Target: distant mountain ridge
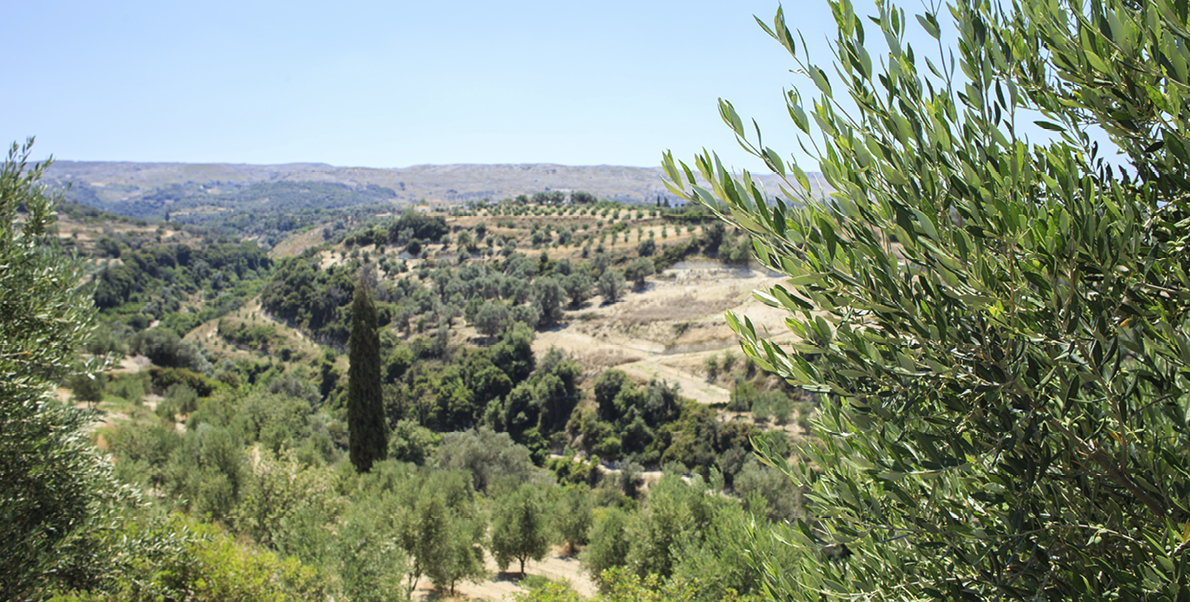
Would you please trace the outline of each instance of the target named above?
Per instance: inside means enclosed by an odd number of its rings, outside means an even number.
[[[359,189],[379,187],[393,190],[393,204],[415,203],[424,200],[457,203],[490,199],[494,201],[534,192],[583,190],[602,198],[626,202],[645,203],[674,198],[665,188],[662,169],[620,166],[570,166],[550,164],[476,164],[422,165],[400,168],[339,167],[318,163],[294,163],[277,165],[104,162],[58,160],[50,167],[45,180],[53,186],[72,185],[71,199],[110,210],[135,206],[139,200],[178,194],[220,194],[252,184],[274,182],[311,182],[333,184]],[[771,195],[778,190],[778,177],[763,174],[757,178]],[[810,173],[811,187],[816,196],[825,188],[825,181],[819,173]]]

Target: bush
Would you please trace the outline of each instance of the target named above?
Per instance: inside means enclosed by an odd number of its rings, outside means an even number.
[[[239,500],[240,491],[244,481],[246,468],[241,445],[227,429],[202,423],[198,429],[187,433],[182,444],[173,451],[165,471],[168,489],[172,495],[189,501],[191,507],[195,512],[219,520],[227,518]]]
[[[625,566],[632,544],[628,530],[631,517],[624,511],[614,507],[596,509],[590,533],[590,543],[579,559],[583,568],[597,584],[603,585],[604,572],[612,568]]]
[[[444,434],[441,443],[434,455],[434,464],[440,468],[467,471],[472,477],[472,484],[476,491],[484,492],[498,482],[525,482],[535,475],[536,469],[530,459],[529,449],[514,443],[507,433],[497,433],[486,427],[475,430]]]
[[[155,364],[160,367],[185,369],[209,375],[211,367],[197,346],[191,342],[180,339],[172,330],[152,328],[137,333],[129,339],[129,349],[134,353],[145,355]]]
[[[139,405],[152,386],[150,374],[146,372],[139,372],[135,373],[129,373],[113,374],[106,384],[106,393]]]
[[[217,527],[179,516],[164,520],[146,518],[121,524],[106,535],[105,550],[124,561],[109,574],[103,587],[69,591],[51,599],[60,601],[157,600],[192,600],[196,602],[283,602],[302,600],[327,599],[335,591],[328,580],[315,569],[292,558],[280,559],[271,552],[238,542]]]
[[[390,432],[388,457],[401,462],[407,462],[418,465],[423,465],[434,453],[439,440],[438,435],[410,420],[401,420],[396,423]]]
[[[154,366],[149,371],[151,381],[154,388],[163,392],[167,390],[172,386],[178,384],[184,384],[196,392],[199,397],[209,397],[219,386],[219,382],[208,378],[203,375],[184,368],[162,368]]]
[[[174,413],[189,414],[197,409],[198,395],[196,391],[186,383],[182,382],[173,384],[168,387],[163,400],[174,407]]]
[[[804,518],[803,497],[802,491],[780,470],[760,464],[755,458],[749,458],[735,477],[733,482],[735,493],[744,500],[747,508],[754,512],[762,512],[772,521],[779,523]]]

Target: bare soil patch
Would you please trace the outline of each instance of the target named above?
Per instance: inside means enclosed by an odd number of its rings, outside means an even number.
[[[500,572],[493,558],[489,556],[485,558],[485,568],[492,577],[485,581],[477,583],[466,582],[456,586],[455,595],[451,596],[433,590],[428,579],[423,578],[413,594],[413,600],[488,600],[492,601],[511,600],[513,594],[524,591],[521,575],[515,572],[516,564],[509,567],[512,572]],[[594,596],[597,592],[595,585],[581,568],[577,557],[566,556],[562,547],[558,547],[551,550],[541,562],[526,562],[526,574],[544,577],[556,581],[566,580],[576,592],[585,597]]]
[[[322,233],[324,225],[320,224],[306,231],[295,234],[288,237],[270,250],[269,255],[271,259],[279,259],[284,257],[300,255],[305,250],[323,243],[324,239]]]
[[[729,310],[748,317],[759,332],[779,335],[777,339],[786,340],[790,337],[784,323],[786,312],[765,306],[753,297],[753,290],[766,288],[780,281],[780,277],[757,269],[724,267],[715,262],[701,261],[669,270],[650,280],[645,290],[628,293],[620,302],[605,304],[597,297],[585,307],[567,312],[567,321],[558,328],[538,333],[534,346],[537,353],[555,347],[567,352],[593,376],[606,369],[617,368],[642,381],[657,379],[678,385],[683,396],[708,404],[724,404],[731,398],[729,389],[717,382],[709,382],[704,368],[707,357],[729,350],[741,358],[736,334],[728,327],[724,315]]]

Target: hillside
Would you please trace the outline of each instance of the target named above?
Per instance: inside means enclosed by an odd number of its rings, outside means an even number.
[[[310,163],[275,165],[157,163],[61,161],[51,165],[45,181],[58,186],[71,183],[70,199],[126,215],[134,215],[137,202],[158,195],[175,200],[194,195],[220,195],[255,184],[281,182],[335,184],[359,191],[371,186],[391,190],[391,204],[407,204],[422,200],[458,203],[487,199],[498,200],[536,192],[584,190],[599,198],[631,203],[651,203],[659,199],[675,199],[665,189],[661,167],[593,166],[571,166],[548,164],[490,165],[424,165],[390,169],[334,166]],[[778,183],[774,176],[760,176],[758,180],[775,193]],[[820,174],[812,173],[811,181],[816,193],[825,184]]]
[[[740,526],[751,520],[764,527],[800,516],[801,497],[781,474],[751,458],[757,441],[788,455],[817,403],[744,361],[722,313],[745,310],[758,327],[780,330],[784,316],[752,299],[752,292],[778,277],[754,262],[747,235],[724,226],[700,206],[658,207],[613,202],[537,203],[524,199],[477,205],[390,211],[294,208],[292,199],[267,208],[276,224],[267,236],[248,237],[232,218],[203,225],[118,216],[77,204],[63,206],[57,232],[62,242],[87,258],[102,326],[87,351],[125,355],[120,368],[93,380],[82,377],[63,383],[62,398],[99,411],[92,432],[120,479],[142,491],[155,507],[179,512],[156,528],[168,538],[189,528],[206,529],[213,546],[234,537],[244,564],[273,551],[309,577],[302,582],[266,566],[292,599],[501,599],[552,580],[589,597],[612,581],[636,578],[604,568],[663,577],[678,588],[713,555],[732,555],[708,595],[757,591],[757,576],[739,565]],[[359,475],[348,458],[350,301],[363,281],[377,307],[388,459]],[[499,532],[533,528],[544,546],[510,564]],[[662,540],[626,541],[625,532],[658,528],[686,542],[681,553]],[[649,508],[655,498],[685,516],[704,516],[703,523],[676,525]],[[511,526],[501,515],[517,504],[530,509],[536,526]],[[231,202],[222,213],[248,224],[262,222],[261,212]],[[312,192],[338,183],[274,182]],[[242,578],[208,575],[202,582],[241,586]],[[151,519],[139,514],[123,530]]]

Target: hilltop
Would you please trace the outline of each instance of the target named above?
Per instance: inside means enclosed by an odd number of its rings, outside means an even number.
[[[168,203],[199,197],[226,195],[257,184],[310,183],[339,186],[366,196],[360,202],[387,202],[399,205],[427,200],[453,204],[491,199],[498,200],[536,192],[585,190],[599,198],[629,203],[653,203],[659,199],[676,200],[665,188],[661,167],[595,166],[570,166],[551,164],[455,165],[423,165],[401,168],[340,167],[317,163],[296,163],[275,165],[100,162],[58,160],[50,167],[45,181],[53,186],[71,185],[69,199],[116,213],[141,217],[161,217],[158,212],[168,208]],[[771,192],[778,190],[778,180],[771,175],[757,178]],[[821,174],[811,173],[811,186],[817,194],[825,184]]]

